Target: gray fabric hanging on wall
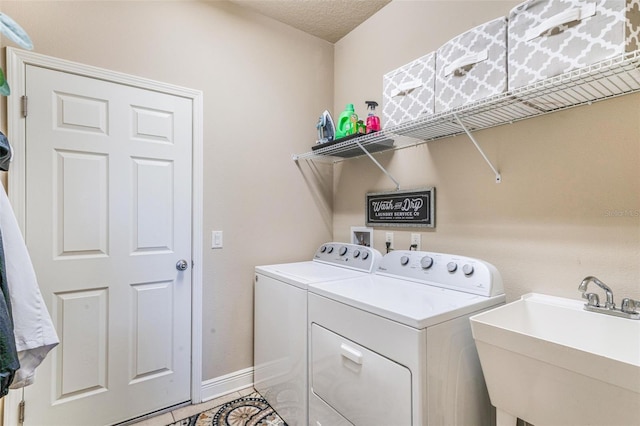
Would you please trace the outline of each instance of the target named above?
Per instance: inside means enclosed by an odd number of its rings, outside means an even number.
[[[16,372],[20,367],[17,355],[10,298],[7,281],[4,251],[2,240],[2,235],[0,229],[0,397],[6,395],[13,380]],[[8,170],[11,157],[11,149],[8,140],[4,134],[0,131],[0,170],[6,171]]]
[[[4,252],[1,232],[0,235],[0,397],[6,395],[13,380],[16,372],[20,367],[17,355],[11,306],[7,283]]]
[[[12,154],[11,148],[8,140],[6,136],[0,131],[0,170],[4,171],[8,171],[11,158]]]

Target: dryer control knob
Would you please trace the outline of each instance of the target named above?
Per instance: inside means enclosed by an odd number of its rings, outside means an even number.
[[[327,250],[327,246],[324,246],[324,245],[320,248],[320,252],[323,253],[325,253]]]
[[[369,257],[369,253],[368,251],[364,251],[362,254],[362,260],[367,260]]]
[[[328,246],[327,249],[327,253],[329,253],[329,254],[333,252],[334,248],[333,246]]]
[[[347,247],[345,246],[341,246],[339,250],[339,254],[340,256],[344,256],[347,252]]]
[[[356,249],[355,249],[353,253],[353,257],[356,258],[358,258],[359,257],[361,253],[360,250]]]
[[[428,269],[432,267],[433,265],[433,258],[432,258],[428,256],[425,256],[420,260],[422,269]]]
[[[474,270],[473,266],[469,264],[465,264],[463,267],[463,273],[467,276],[469,276],[473,274]]]
[[[447,270],[451,273],[455,272],[457,269],[457,264],[454,262],[449,262],[447,265]]]
[[[400,258],[400,262],[402,266],[406,266],[409,262],[409,257],[407,256],[403,256]]]

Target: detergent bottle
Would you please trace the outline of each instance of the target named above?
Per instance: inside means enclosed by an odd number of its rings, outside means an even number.
[[[337,139],[342,138],[351,134],[355,132],[352,122],[354,115],[357,123],[357,116],[355,112],[353,104],[347,104],[344,111],[340,115],[336,127],[335,138]]]
[[[366,133],[376,132],[381,130],[381,126],[379,117],[375,115],[375,109],[378,105],[378,103],[374,101],[366,101],[367,106],[370,111],[367,118],[366,123]]]

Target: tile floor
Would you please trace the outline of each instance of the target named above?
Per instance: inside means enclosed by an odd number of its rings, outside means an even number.
[[[205,411],[213,409],[221,406],[236,399],[246,397],[257,391],[252,387],[247,388],[240,390],[200,404],[183,407],[170,412],[166,413],[131,424],[128,426],[167,426]],[[518,419],[517,426],[535,426]]]
[[[223,405],[226,403],[249,395],[255,391],[252,386],[248,388],[222,396],[218,398],[204,402],[200,404],[183,407],[170,412],[166,413],[129,425],[130,426],[166,426],[197,414]]]

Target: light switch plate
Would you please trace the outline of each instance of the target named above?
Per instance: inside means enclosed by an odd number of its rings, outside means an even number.
[[[212,248],[215,249],[223,248],[223,231],[212,231]]]

